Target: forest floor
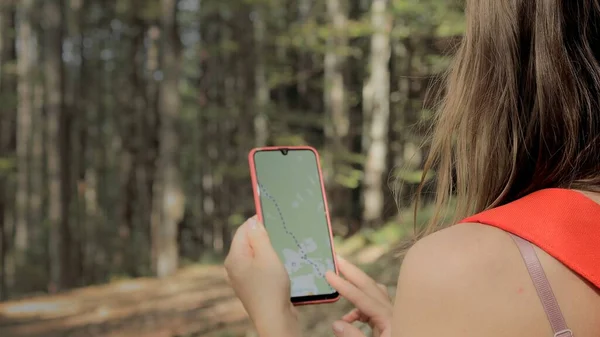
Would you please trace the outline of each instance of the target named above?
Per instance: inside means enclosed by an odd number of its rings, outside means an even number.
[[[0,336],[4,337],[103,336],[117,337],[136,336],[161,337],[188,336],[209,336],[216,335],[227,330],[234,333],[248,324],[244,309],[235,297],[226,280],[223,268],[219,266],[197,266],[184,269],[175,275],[161,280],[144,278],[116,282],[106,285],[87,287],[56,295],[42,296],[0,304]]]
[[[87,336],[126,337],[140,336],[155,337],[189,337],[193,336],[220,337],[253,336],[247,316],[242,306],[227,283],[225,271],[222,266],[199,265],[185,268],[169,278],[162,279],[142,278],[120,281],[104,285],[86,287],[55,295],[36,296],[31,298],[0,303],[0,337],[80,337]],[[355,238],[347,241],[337,249],[342,255],[365,267],[368,272],[379,281],[389,285],[393,292],[399,264],[389,252],[389,245],[367,244],[364,239]],[[306,332],[311,336],[331,336],[330,324],[351,308],[347,301],[341,300],[333,304],[299,307]]]

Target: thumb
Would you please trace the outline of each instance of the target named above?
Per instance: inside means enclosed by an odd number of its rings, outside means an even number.
[[[266,256],[271,255],[275,253],[271,245],[269,237],[267,232],[263,224],[259,222],[256,218],[253,218],[248,221],[247,228],[248,237],[249,243],[256,257],[257,256]]]
[[[365,336],[361,331],[361,330],[356,327],[355,326],[344,321],[337,321],[333,323],[333,330],[336,337],[365,337]]]

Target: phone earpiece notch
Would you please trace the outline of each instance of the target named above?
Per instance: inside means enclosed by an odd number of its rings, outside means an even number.
[[[283,155],[287,155],[288,153],[288,149],[280,149],[280,150]]]

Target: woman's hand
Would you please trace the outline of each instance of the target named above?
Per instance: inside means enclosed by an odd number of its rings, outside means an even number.
[[[231,285],[254,323],[260,336],[296,336],[299,331],[296,312],[290,300],[290,280],[285,268],[272,246],[264,226],[258,222],[255,216],[246,221],[235,233],[229,253],[224,263]]]
[[[375,337],[391,337],[391,326],[393,307],[385,286],[376,282],[357,267],[344,259],[338,257],[337,261],[339,270],[346,278],[346,280],[332,272],[328,272],[326,276],[329,283],[334,288],[344,297],[355,305],[355,309],[343,316],[341,320],[333,323],[333,329],[336,336],[341,337],[359,337],[364,335],[360,330],[351,324],[356,321],[360,321],[369,324],[373,331]]]

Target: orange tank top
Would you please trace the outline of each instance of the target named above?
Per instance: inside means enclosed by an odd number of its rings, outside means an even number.
[[[508,204],[488,210],[463,220],[462,223],[479,223],[496,227],[531,242],[600,289],[600,205],[579,192],[567,189],[551,188],[538,191]]]

